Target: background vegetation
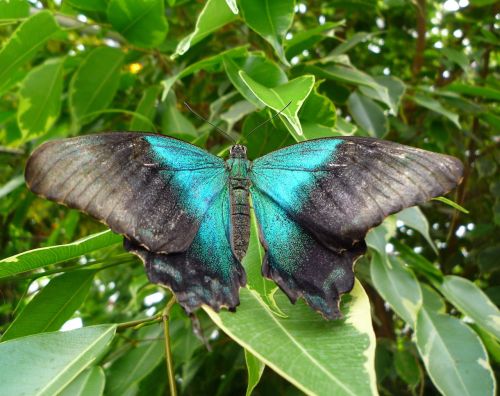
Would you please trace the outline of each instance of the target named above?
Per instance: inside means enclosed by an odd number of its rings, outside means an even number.
[[[242,304],[236,314],[199,311],[198,318],[209,350],[191,330],[191,323],[176,305],[170,312],[170,330],[177,388],[181,394],[295,394],[403,394],[493,395],[500,354],[499,275],[500,193],[498,135],[500,128],[498,53],[499,4],[491,0],[340,0],[296,2],[292,0],[94,0],[36,1],[0,1],[0,254],[0,394],[19,394],[164,394],[167,389],[162,315],[169,292],[148,282],[140,261],[123,251],[119,238],[88,217],[32,195],[23,184],[23,168],[30,151],[45,140],[109,130],[162,131],[224,156],[230,143],[183,108],[183,100],[241,140],[251,128],[291,101],[284,114],[246,138],[251,158],[296,141],[322,136],[353,135],[374,136],[457,156],[466,164],[463,183],[449,198],[470,211],[466,214],[438,201],[390,217],[369,234],[369,253],[355,265],[359,281],[353,292],[342,299],[346,319],[329,324],[299,302],[295,307],[259,275],[262,251],[255,237],[255,223],[246,264],[250,287],[241,291]]]

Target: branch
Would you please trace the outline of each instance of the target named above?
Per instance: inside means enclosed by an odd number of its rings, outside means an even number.
[[[417,14],[417,37],[416,48],[412,66],[413,77],[416,78],[418,74],[419,74],[424,63],[424,52],[426,44],[426,0],[416,0]]]

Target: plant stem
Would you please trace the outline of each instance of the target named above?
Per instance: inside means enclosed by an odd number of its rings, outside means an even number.
[[[177,392],[175,378],[175,372],[173,364],[172,354],[171,347],[169,329],[169,317],[170,311],[172,307],[175,303],[176,299],[174,295],[172,295],[165,308],[162,315],[163,321],[164,331],[165,351],[165,355],[167,371],[167,375],[169,382],[170,396],[177,396]]]
[[[117,326],[117,331],[122,331],[129,328],[136,328],[141,327],[145,325],[153,324],[161,321],[163,315],[164,314],[160,313],[156,315],[151,317],[122,323]]]

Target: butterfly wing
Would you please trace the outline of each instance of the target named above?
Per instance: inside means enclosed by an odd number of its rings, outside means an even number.
[[[386,216],[449,191],[459,182],[462,174],[462,164],[456,158],[377,139],[357,137],[341,137],[314,140],[294,145],[271,153],[254,161],[250,174],[254,204],[267,254],[263,269],[265,275],[275,280],[293,301],[302,294],[308,303],[329,318],[338,316],[338,296],[351,289],[353,281],[352,265],[354,260],[365,251],[364,237],[369,229],[381,223]],[[280,233],[294,235],[289,238],[283,238]]]
[[[232,251],[229,237],[230,223],[229,192],[227,186],[215,198],[201,221],[198,232],[189,248],[184,252],[169,254],[160,254],[151,252],[125,239],[125,248],[143,259],[149,278],[152,282],[168,285],[174,292],[179,303],[190,313],[203,304],[211,306],[214,310],[219,311],[220,307],[225,306],[232,310],[239,304],[239,287],[246,283],[244,270]]]
[[[204,302],[218,310],[222,305],[233,308],[238,302],[238,288],[245,283],[243,271],[240,264],[234,257],[227,238],[230,218],[227,214],[229,204],[226,169],[223,160],[185,142],[157,135],[136,133],[106,133],[48,142],[35,151],[29,159],[25,172],[27,184],[32,191],[47,198],[84,211],[109,225],[112,230],[125,236],[125,248],[143,258],[151,280],[171,287],[184,307],[190,312]]]
[[[196,234],[201,219],[212,201],[226,184],[227,177],[223,160],[185,142],[157,135],[134,133],[106,133],[53,141],[44,144],[33,153],[27,164],[25,175],[27,184],[32,191],[47,198],[81,210],[106,223],[114,231],[121,234],[153,251],[166,253],[184,251],[189,247]]]

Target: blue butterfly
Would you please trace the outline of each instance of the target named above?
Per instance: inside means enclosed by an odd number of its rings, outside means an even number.
[[[266,251],[262,269],[263,275],[275,281],[294,303],[301,296],[313,308],[329,319],[340,318],[339,296],[351,290],[354,282],[353,263],[366,251],[365,236],[369,229],[379,224],[388,215],[443,194],[455,187],[461,178],[463,166],[456,158],[373,138],[359,137],[340,137],[312,140],[292,145],[270,153],[253,161],[248,160],[245,145],[233,145],[226,161],[186,142],[156,134],[116,132],[84,136],[45,143],[32,154],[26,166],[26,182],[32,191],[47,198],[88,213],[107,224],[114,231],[123,235],[125,248],[143,259],[150,281],[168,286],[176,295],[178,301],[189,314],[204,303],[217,311],[223,306],[233,311],[239,303],[238,290],[247,283],[241,261],[248,249],[250,230],[250,195],[260,228],[260,240]]]

